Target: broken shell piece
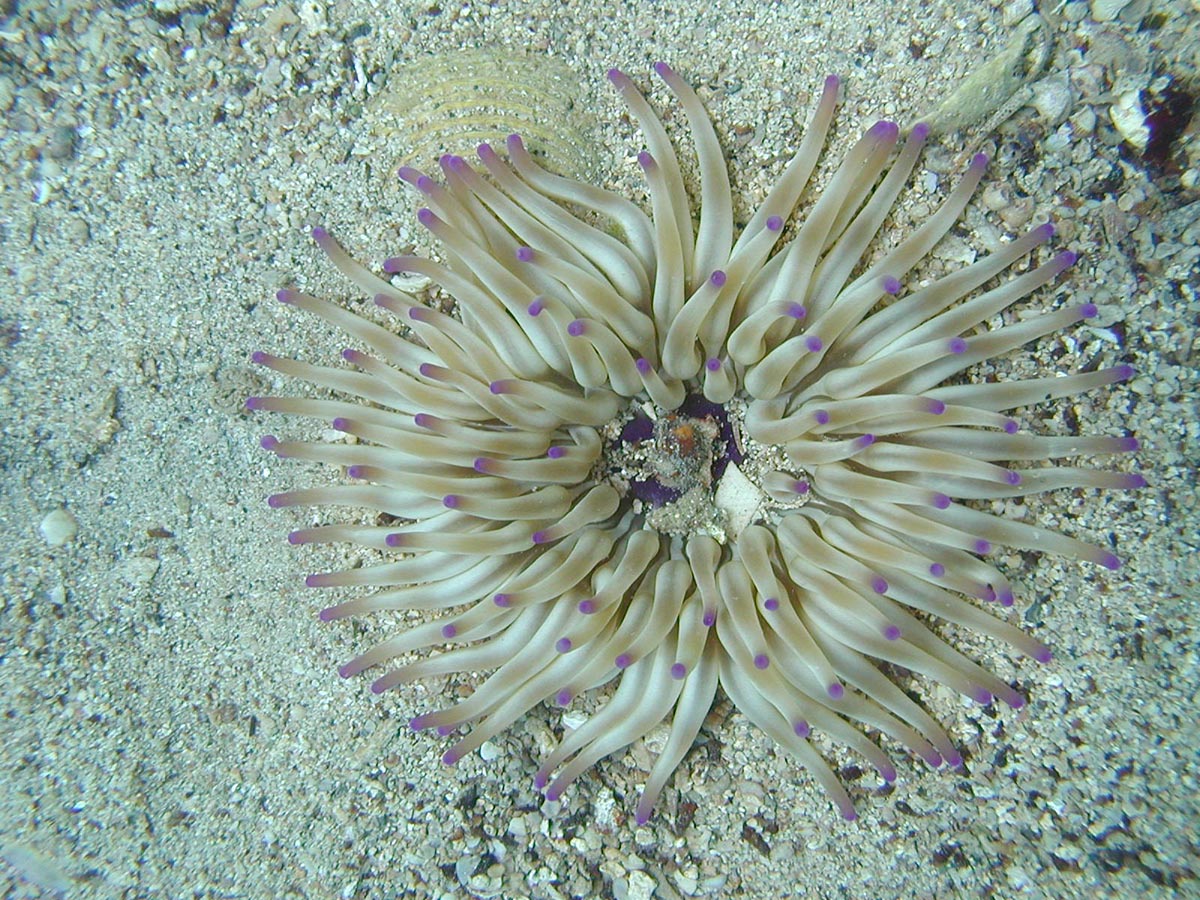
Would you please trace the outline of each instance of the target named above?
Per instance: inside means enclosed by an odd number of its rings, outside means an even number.
[[[1144,153],[1147,148],[1150,137],[1150,130],[1146,122],[1146,114],[1141,104],[1140,91],[1129,91],[1118,96],[1109,111],[1110,117],[1116,129],[1124,141],[1140,153]]]
[[[714,504],[726,514],[727,533],[732,537],[739,535],[755,518],[766,497],[760,488],[753,484],[734,463],[729,462],[714,494]]]

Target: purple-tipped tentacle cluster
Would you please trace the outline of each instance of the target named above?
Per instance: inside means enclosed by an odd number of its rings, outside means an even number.
[[[698,228],[674,149],[660,121],[629,78],[615,69],[608,74],[643,131],[651,214],[612,193],[546,172],[513,135],[506,161],[487,144],[478,149],[483,172],[454,155],[441,159],[441,183],[408,167],[399,172],[424,198],[417,220],[439,240],[443,263],[409,255],[386,261],[385,272],[426,275],[456,302],[454,316],[436,310],[354,262],[322,228],[312,234],[336,265],[398,320],[395,332],[298,290],[280,291],[280,299],[323,318],[355,339],[341,366],[330,368],[256,352],[253,362],[328,389],[340,399],[252,397],[248,408],[323,418],[353,442],[262,440],[275,455],[344,467],[350,483],[276,494],[270,506],[336,505],[377,509],[395,524],[325,524],[292,532],[293,543],[336,541],[380,551],[387,562],[308,577],[311,587],[365,587],[371,592],[322,611],[326,621],[383,610],[428,610],[428,618],[342,667],[344,677],[385,666],[373,690],[450,672],[492,671],[468,698],[411,720],[414,728],[462,734],[444,758],[452,764],[543,700],[563,707],[584,691],[615,680],[611,698],[545,760],[535,780],[552,800],[592,764],[668,721],[669,733],[635,811],[642,822],[691,745],[720,685],[743,713],[803,762],[848,819],[856,814],[847,792],[808,738],[816,730],[859,753],[890,783],[897,771],[868,732],[880,732],[934,766],[962,761],[938,722],[880,670],[888,662],[984,702],[1025,703],[1020,694],[930,630],[938,619],[968,626],[1044,663],[1048,648],[984,606],[1011,607],[1016,589],[986,556],[999,545],[1047,551],[1116,568],[1113,553],[1051,530],[994,515],[971,503],[1064,488],[1138,488],[1140,476],[1049,462],[1137,449],[1132,437],[1039,436],[1022,431],[1012,411],[1127,379],[1128,366],[1022,381],[975,383],[954,377],[980,362],[1097,315],[1091,303],[1072,303],[993,328],[999,314],[1054,280],[1076,261],[1073,253],[1044,254],[1054,228],[1044,224],[940,278],[920,281],[911,274],[960,217],[988,163],[981,154],[927,222],[880,254],[875,239],[914,166],[929,129],[880,122],[866,130],[801,217],[793,215],[825,142],[840,83],[828,78],[800,150],[741,232],[736,231],[722,151],[698,97],[668,66],[655,67],[684,109],[700,165]]]

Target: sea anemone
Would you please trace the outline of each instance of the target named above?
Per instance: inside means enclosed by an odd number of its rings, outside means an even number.
[[[1049,649],[1008,621],[1015,587],[987,556],[1002,546],[1055,553],[1114,569],[1120,562],[1109,550],[987,510],[995,502],[1061,488],[1137,488],[1141,476],[1051,462],[1137,449],[1133,437],[1029,435],[1009,413],[1127,379],[1129,366],[1023,380],[977,382],[962,376],[971,366],[1097,315],[1094,304],[1069,300],[1048,311],[1013,318],[1005,311],[1060,276],[1077,256],[1043,251],[1055,228],[1045,223],[941,277],[918,278],[918,266],[955,224],[984,174],[987,158],[978,154],[935,212],[911,234],[890,240],[880,231],[929,134],[882,120],[868,129],[794,220],[834,114],[840,80],[828,78],[798,152],[744,227],[736,228],[723,152],[699,98],[667,65],[654,67],[683,108],[698,159],[698,219],[666,129],[631,80],[615,68],[608,75],[643,132],[650,215],[619,195],[547,172],[513,134],[504,159],[487,143],[477,149],[483,172],[456,155],[441,158],[442,183],[406,167],[399,172],[426,203],[416,218],[441,244],[441,263],[410,255],[386,260],[384,272],[425,276],[441,289],[422,300],[355,262],[322,228],[312,234],[334,264],[398,321],[396,330],[294,289],[278,299],[325,319],[358,342],[335,368],[255,352],[254,362],[326,390],[333,398],[254,397],[247,407],[328,420],[345,441],[262,439],[274,455],[341,466],[348,482],[275,494],[271,507],[342,505],[376,511],[372,524],[325,524],[292,532],[292,544],[341,542],[378,552],[377,562],[307,578],[309,586],[371,590],[320,612],[324,621],[397,610],[414,611],[419,622],[341,667],[343,677],[384,666],[373,691],[432,676],[494,670],[466,699],[414,717],[412,728],[463,733],[443,758],[453,764],[544,700],[563,708],[584,692],[615,681],[615,691],[544,760],[534,779],[552,800],[593,764],[667,722],[665,740],[635,810],[642,823],[702,727],[719,687],[744,714],[802,762],[847,819],[856,817],[850,796],[809,737],[815,731],[863,756],[887,783],[897,774],[880,742],[900,744],[935,767],[963,762],[942,727],[899,684],[921,675],[987,705],[995,696],[1016,709],[1025,701],[1010,685],[951,646],[937,631],[943,621],[976,630],[1045,663]]]

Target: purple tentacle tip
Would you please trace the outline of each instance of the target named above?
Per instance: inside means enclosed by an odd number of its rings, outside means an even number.
[[[845,693],[844,686],[838,682],[834,682],[827,686],[827,692],[830,698],[834,700],[841,700]]]
[[[769,658],[766,654],[760,653],[755,656],[753,662],[756,669],[763,670],[768,668],[770,664]]]
[[[895,139],[899,133],[898,125],[894,122],[887,120],[879,120],[869,129],[867,134],[872,138],[882,141]]]
[[[670,671],[671,677],[675,680],[682,680],[687,674],[687,667],[682,663],[676,662],[671,667]]]
[[[716,621],[716,611],[707,609],[703,612],[702,624],[706,627],[712,627]]]

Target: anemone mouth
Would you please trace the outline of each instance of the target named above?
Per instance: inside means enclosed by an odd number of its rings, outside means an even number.
[[[248,408],[331,419],[344,443],[263,439],[262,447],[278,456],[342,466],[352,483],[272,495],[270,506],[362,506],[385,515],[374,525],[324,524],[291,532],[292,543],[344,542],[383,553],[381,564],[309,576],[313,587],[362,587],[371,592],[322,611],[323,620],[397,609],[431,615],[342,667],[345,677],[389,665],[372,690],[449,672],[493,671],[468,698],[412,720],[443,735],[471,726],[445,756],[452,764],[542,700],[561,706],[600,684],[616,682],[611,698],[546,757],[534,780],[554,799],[595,762],[669,721],[669,739],[648,777],[635,817],[643,822],[700,729],[718,688],[809,770],[847,819],[855,816],[851,797],[808,739],[814,730],[866,758],[887,782],[897,774],[874,734],[936,765],[961,758],[940,726],[887,676],[895,667],[982,702],[1025,703],[1008,684],[955,649],[929,626],[940,620],[974,629],[1044,662],[1047,647],[982,605],[1012,606],[1016,589],[986,555],[999,545],[1047,551],[1115,568],[1110,551],[973,505],[1065,487],[1136,488],[1141,476],[1055,464],[1061,458],[1136,450],[1132,438],[1041,436],[1022,432],[1010,412],[1129,378],[1125,365],[1055,378],[989,383],[954,380],[971,365],[1098,314],[1093,304],[1069,304],[990,329],[1002,312],[1053,282],[1077,260],[1068,252],[1042,258],[1054,228],[1044,224],[936,280],[919,281],[911,274],[959,218],[987,166],[980,155],[926,223],[877,254],[872,249],[929,133],[881,121],[867,130],[785,236],[826,138],[840,82],[829,79],[796,157],[740,233],[736,232],[721,150],[698,97],[669,67],[655,67],[683,108],[700,163],[700,216],[696,228],[675,151],[647,101],[621,71],[608,73],[647,139],[639,160],[650,190],[650,216],[620,197],[541,170],[515,135],[506,162],[490,147],[480,147],[481,173],[457,155],[441,159],[442,183],[408,168],[400,173],[424,198],[418,220],[443,246],[445,263],[407,255],[385,261],[385,272],[426,275],[453,299],[455,314],[443,313],[357,264],[322,228],[313,237],[335,264],[409,329],[398,334],[301,291],[281,291],[279,299],[326,319],[367,349],[346,351],[338,369],[256,353],[253,362],[331,390],[336,399],[252,397]]]

